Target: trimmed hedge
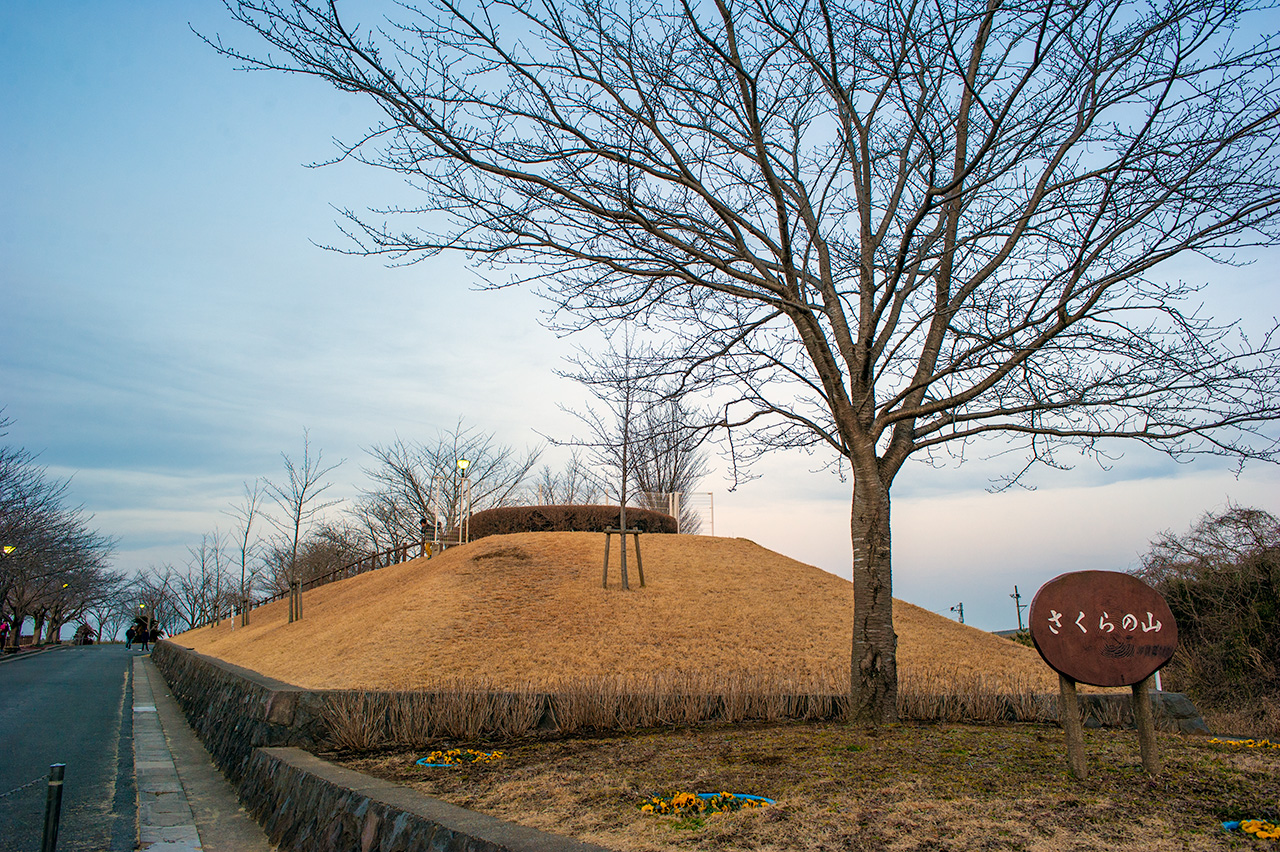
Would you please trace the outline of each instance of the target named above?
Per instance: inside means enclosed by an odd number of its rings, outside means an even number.
[[[618,528],[619,507],[604,505],[539,505],[491,508],[474,514],[470,521],[470,538],[474,540],[492,535],[548,531],[578,531],[601,532],[607,527]],[[627,507],[627,527],[650,533],[676,533],[678,529],[676,519],[668,514],[641,508]]]

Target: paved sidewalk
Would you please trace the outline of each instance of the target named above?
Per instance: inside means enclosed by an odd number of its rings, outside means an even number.
[[[242,809],[234,792],[191,729],[148,654],[133,659],[133,735],[138,804],[139,849],[149,852],[271,852],[272,847],[255,821]]]

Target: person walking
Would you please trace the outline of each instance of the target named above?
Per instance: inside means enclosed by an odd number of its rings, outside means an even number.
[[[125,635],[126,641],[126,648],[130,650],[136,635],[135,627],[131,626],[126,631]]]
[[[141,650],[144,652],[149,652],[149,644],[150,632],[145,625],[139,629],[138,636],[138,640],[141,645]]]

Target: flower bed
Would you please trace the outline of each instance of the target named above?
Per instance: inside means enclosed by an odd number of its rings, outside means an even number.
[[[450,749],[433,751],[428,755],[416,761],[417,765],[427,767],[451,767],[467,764],[490,763],[500,759],[505,755],[501,751],[485,752],[472,749]]]
[[[639,808],[645,813],[678,815],[722,813],[774,804],[774,800],[763,797],[725,792],[715,793],[704,793],[678,792],[668,796],[653,796]]]
[[[1215,737],[1208,740],[1209,743],[1242,748],[1267,748],[1280,749],[1280,742],[1272,742],[1267,739],[1255,740],[1257,739],[1223,739]]]
[[[1224,823],[1223,827],[1229,831],[1238,830],[1262,840],[1273,840],[1280,839],[1280,825],[1262,819],[1250,819],[1241,821]]]

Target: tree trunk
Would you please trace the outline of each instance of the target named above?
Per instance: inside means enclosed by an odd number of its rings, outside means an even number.
[[[855,473],[851,526],[853,553],[854,617],[851,676],[851,720],[871,724],[897,722],[896,635],[893,628],[889,489],[881,482],[877,470],[863,471],[859,469]]]
[[[621,530],[620,537],[620,569],[622,588],[629,591],[627,556],[626,530],[627,526],[626,513],[626,495],[624,490],[622,499],[620,502],[620,518],[619,525]]]

